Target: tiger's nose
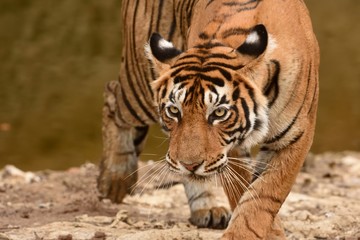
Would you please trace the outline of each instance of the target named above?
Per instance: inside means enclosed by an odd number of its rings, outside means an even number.
[[[180,161],[181,166],[182,165],[188,170],[192,172],[194,172],[200,167],[203,162],[187,163]]]

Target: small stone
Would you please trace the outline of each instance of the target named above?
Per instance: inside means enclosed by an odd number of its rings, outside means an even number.
[[[53,204],[49,202],[47,203],[40,203],[38,206],[39,208],[44,209],[50,209],[50,208],[52,205]]]
[[[73,239],[71,234],[66,234],[68,235],[59,235],[57,239],[58,240],[72,240]]]
[[[92,240],[106,240],[106,234],[103,232],[97,231],[91,239]]]

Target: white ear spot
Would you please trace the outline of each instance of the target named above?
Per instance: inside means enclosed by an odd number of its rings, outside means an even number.
[[[163,49],[169,49],[174,48],[173,44],[170,42],[164,39],[161,39],[158,43],[160,48]]]
[[[254,44],[258,42],[259,42],[260,38],[257,32],[258,31],[254,31],[250,33],[247,37],[245,41],[245,43],[250,44]]]

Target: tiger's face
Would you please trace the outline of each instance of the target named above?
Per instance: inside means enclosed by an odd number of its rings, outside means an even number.
[[[154,91],[155,101],[159,114],[159,120],[162,127],[168,134],[170,138],[169,147],[166,157],[170,170],[180,173],[194,179],[204,179],[222,171],[228,163],[228,153],[234,147],[239,145],[244,148],[250,148],[261,141],[267,131],[267,103],[266,99],[258,88],[250,79],[246,77],[242,70],[248,60],[248,56],[243,56],[237,50],[216,43],[208,49],[200,48],[192,48],[183,53],[175,49],[171,44],[157,35],[150,42],[151,52],[160,76],[152,85]],[[156,55],[165,50],[169,50],[168,55],[175,59],[169,63],[161,63]],[[154,40],[159,48],[154,48]]]

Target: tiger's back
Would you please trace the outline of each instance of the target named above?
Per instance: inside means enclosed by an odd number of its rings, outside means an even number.
[[[208,177],[212,172],[235,171],[230,173],[234,178],[232,183],[228,178],[222,181],[234,213],[223,239],[269,239],[284,236],[279,224],[277,213],[287,196],[311,145],[315,127],[318,96],[319,47],[311,25],[309,14],[303,1],[257,0],[238,1],[213,0],[165,1],[123,1],[124,45],[119,81],[110,82],[105,93],[105,101],[103,127],[104,151],[98,183],[100,192],[114,201],[121,201],[136,180],[136,174],[131,177],[125,177],[136,169],[136,159],[143,145],[148,126],[159,119],[164,130],[170,133],[170,145],[166,159],[171,170],[190,176]],[[186,182],[185,187],[191,210],[191,221],[198,226],[224,227],[222,219],[228,219],[228,212],[213,204],[212,195],[206,187],[198,188]],[[248,152],[253,145],[260,146],[252,179],[247,170],[231,159],[251,161]],[[146,55],[142,48],[151,36]],[[204,223],[207,214],[212,214],[213,221]],[[211,96],[220,100],[214,103]],[[160,35],[150,35],[158,31]],[[217,136],[223,139],[216,142]]]

